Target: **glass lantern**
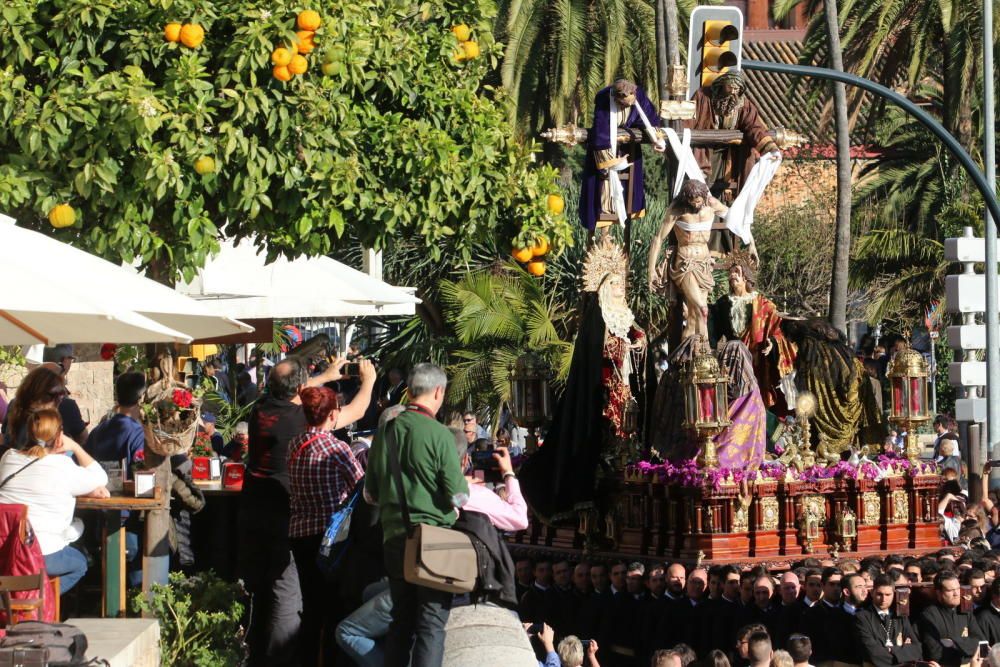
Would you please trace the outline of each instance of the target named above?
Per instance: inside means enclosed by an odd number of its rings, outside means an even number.
[[[888,366],[886,375],[890,383],[890,407],[889,421],[896,427],[906,431],[906,456],[915,463],[919,457],[919,448],[914,431],[921,424],[929,420],[931,416],[928,412],[929,365],[922,355],[908,345],[893,356]]]
[[[511,395],[510,406],[514,421],[520,426],[527,428],[529,432],[526,442],[526,448],[529,453],[534,451],[537,447],[536,429],[544,425],[551,415],[549,380],[551,374],[547,362],[535,353],[529,352],[520,356],[509,368],[510,391]]]
[[[701,449],[697,462],[701,467],[712,468],[718,465],[713,438],[730,425],[727,389],[728,377],[720,368],[718,361],[707,346],[702,344],[693,358],[685,367],[681,380],[684,393],[685,411],[684,427],[694,432],[701,441]]]

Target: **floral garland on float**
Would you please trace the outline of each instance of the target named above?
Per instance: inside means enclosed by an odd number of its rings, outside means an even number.
[[[891,454],[881,454],[874,459],[862,458],[857,463],[842,461],[832,465],[817,464],[800,470],[776,460],[764,462],[760,468],[751,470],[743,468],[707,468],[699,466],[694,459],[672,462],[639,461],[626,467],[625,478],[627,482],[660,484],[694,488],[710,487],[717,490],[726,485],[738,485],[743,483],[782,482],[816,483],[822,480],[867,480],[876,482],[891,477],[918,476],[938,473],[937,466],[934,462],[912,462],[906,458]]]

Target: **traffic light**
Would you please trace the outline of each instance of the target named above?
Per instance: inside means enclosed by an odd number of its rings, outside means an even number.
[[[709,87],[719,75],[731,69],[739,70],[741,61],[743,23],[743,15],[739,8],[730,7],[699,6],[691,13],[688,52],[688,100],[701,87]]]

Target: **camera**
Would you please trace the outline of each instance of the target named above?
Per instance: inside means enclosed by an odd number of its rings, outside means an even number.
[[[351,378],[355,378],[360,377],[360,364],[357,362],[351,362],[346,364],[341,368],[341,372],[342,376]]]
[[[990,647],[989,643],[985,641],[980,641],[978,645],[979,652],[979,656],[981,659],[985,659],[989,656]]]
[[[544,624],[540,622],[536,622],[531,625],[527,630],[529,635],[535,635],[541,633],[544,629]]]
[[[492,446],[485,450],[473,451],[470,455],[473,470],[483,471],[484,475],[484,481],[490,483],[499,483],[502,479],[496,460],[493,455],[494,451]]]
[[[585,654],[589,651],[591,643],[592,640],[588,639],[582,639],[581,641],[580,639],[583,649],[583,651]]]

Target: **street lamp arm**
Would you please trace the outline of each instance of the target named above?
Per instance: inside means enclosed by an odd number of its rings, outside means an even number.
[[[1000,205],[994,193],[993,188],[974,161],[954,136],[949,133],[936,119],[903,95],[870,80],[853,74],[819,67],[794,64],[774,63],[743,59],[742,64],[743,69],[804,76],[840,82],[861,88],[895,104],[917,119],[938,138],[963,166],[982,196],[995,224],[1000,224]]]

